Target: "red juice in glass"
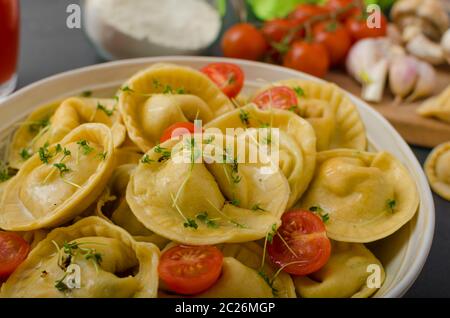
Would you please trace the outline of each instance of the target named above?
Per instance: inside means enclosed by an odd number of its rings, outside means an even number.
[[[0,0],[0,97],[11,93],[15,87],[17,78],[16,71],[18,57],[19,41],[19,0]]]

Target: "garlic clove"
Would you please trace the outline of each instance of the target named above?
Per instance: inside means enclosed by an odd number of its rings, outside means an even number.
[[[388,59],[382,59],[375,64],[367,73],[367,82],[363,86],[361,97],[368,102],[372,102],[379,103],[382,99],[386,82],[389,64]]]
[[[391,60],[389,70],[389,83],[391,91],[396,98],[395,104],[396,102],[397,104],[404,98],[411,93],[415,86],[418,76],[417,68],[418,62],[416,59],[410,56],[397,56]]]
[[[412,102],[423,97],[426,97],[433,94],[436,85],[437,79],[436,71],[433,66],[426,62],[421,61],[417,61],[417,73],[418,75],[414,90],[410,96],[407,99],[408,102]]]
[[[445,62],[444,51],[442,47],[438,44],[430,40],[422,34],[417,35],[409,41],[406,47],[407,51],[411,54],[417,57],[434,65],[438,65]]]

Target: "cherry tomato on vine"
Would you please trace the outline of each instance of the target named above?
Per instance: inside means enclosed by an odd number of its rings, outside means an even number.
[[[387,32],[387,20],[385,16],[381,13],[379,22],[379,26],[377,27],[370,28],[367,19],[364,15],[354,15],[346,20],[345,25],[349,33],[354,41],[357,41],[366,38],[370,38],[381,37],[386,36]]]
[[[268,244],[267,249],[270,258],[272,262],[289,274],[302,276],[310,274],[317,271],[327,263],[331,253],[331,243],[326,234],[325,226],[320,217],[308,211],[300,210],[295,210],[285,213],[282,217],[282,224],[278,231],[279,235],[275,235],[271,244]]]
[[[283,41],[291,32],[295,32],[295,28],[297,27],[297,23],[295,21],[286,19],[275,19],[265,23],[262,29],[262,31],[267,40],[271,43],[276,42],[274,43],[279,43]],[[291,42],[302,35],[301,30],[293,34]]]
[[[292,88],[285,86],[277,86],[268,89],[260,93],[253,99],[253,103],[255,103],[259,108],[263,109],[267,109],[271,107],[276,108],[288,110],[292,107],[297,105],[298,102],[296,92]]]
[[[325,5],[326,9],[327,7],[330,12],[336,12],[339,10],[347,9],[343,14],[339,15],[339,19],[344,20],[348,18],[353,15],[361,13],[360,12],[360,10],[358,6],[358,0],[328,0]]]
[[[330,59],[327,50],[323,44],[317,43],[312,43],[305,41],[295,41],[288,52],[285,56],[282,64],[287,67],[313,75],[319,77],[323,77],[328,72],[330,64]]]
[[[288,17],[289,19],[293,20],[298,24],[304,23],[307,20],[311,18],[316,16],[321,15],[328,13],[328,9],[326,7],[313,4],[299,4],[295,9]]]
[[[7,232],[0,232],[0,282],[8,278],[25,259],[30,251],[30,247],[28,243],[21,237],[15,233]]]
[[[209,77],[229,98],[233,98],[237,96],[243,88],[245,75],[242,69],[237,65],[230,63],[212,63],[203,68],[201,71]]]
[[[212,286],[217,280],[221,274],[223,262],[223,255],[221,251],[215,247],[211,246],[189,246],[179,245],[164,252],[161,256],[158,268],[159,276],[169,290],[182,295],[194,295],[203,292]]]
[[[330,59],[331,65],[336,65],[343,61],[351,47],[352,43],[351,38],[348,32],[345,27],[338,22],[334,21],[328,21],[324,22],[320,22],[314,25],[313,31],[314,37],[315,42],[323,44],[326,48],[328,52]]]
[[[252,25],[248,23],[241,23],[233,26],[226,31],[222,39],[222,48],[223,52],[226,57],[237,58],[251,60],[260,60],[266,52],[268,48],[268,44],[262,32]]]

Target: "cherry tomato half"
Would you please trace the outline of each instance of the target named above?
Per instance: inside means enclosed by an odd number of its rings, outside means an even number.
[[[380,18],[380,23],[379,27],[370,28],[366,18],[362,15],[354,15],[346,20],[345,25],[349,33],[354,41],[357,41],[366,38],[370,38],[381,37],[386,36],[387,32],[387,20],[385,16],[381,13]]]
[[[173,138],[174,138],[185,135],[186,134],[193,134],[195,131],[195,126],[193,123],[189,122],[180,122],[172,125],[166,129],[160,139],[160,143],[162,143]]]
[[[181,245],[172,248],[162,254],[158,268],[159,276],[170,291],[183,295],[194,295],[203,292],[212,286],[217,280],[221,274],[223,261],[223,255],[221,251],[215,247],[211,246],[187,246]]]
[[[277,86],[266,90],[257,95],[253,100],[256,105],[262,109],[267,109],[271,107],[276,108],[288,110],[292,107],[298,104],[297,96],[295,91],[289,87],[285,86]]]
[[[328,52],[330,59],[331,65],[336,65],[343,61],[351,47],[352,42],[349,34],[345,27],[340,24],[340,23],[332,21],[325,22],[320,22],[314,25],[313,31],[314,37],[315,42],[323,44],[326,48]]]
[[[328,52],[324,45],[317,43],[310,43],[306,41],[295,41],[288,52],[285,56],[283,61],[283,65],[290,68],[305,72],[318,77],[323,77],[328,72],[330,64],[330,59],[328,55]]]
[[[29,253],[30,247],[28,243],[24,239],[18,235],[14,233],[8,232],[0,232],[0,281],[7,279],[25,259]]]
[[[228,63],[212,63],[203,68],[201,71],[209,77],[229,98],[233,98],[237,96],[243,88],[244,82],[244,73],[242,69],[238,66],[234,64]]]
[[[302,210],[296,210],[285,213],[282,217],[282,224],[277,233],[284,239],[282,240],[278,235],[274,236],[272,244],[268,244],[267,249],[269,255],[272,262],[281,268],[285,266],[284,271],[293,275],[308,275],[319,270],[327,263],[331,253],[331,244],[326,234],[326,230],[324,224],[320,218],[311,212]]]
[[[261,31],[254,26],[248,23],[241,23],[233,26],[226,31],[222,39],[222,48],[223,52],[226,57],[237,58],[251,60],[260,60],[268,49],[268,44]]]

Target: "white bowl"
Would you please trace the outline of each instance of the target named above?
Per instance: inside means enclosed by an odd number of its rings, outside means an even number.
[[[246,76],[246,87],[251,88],[264,85],[268,81],[275,81],[290,78],[296,78],[312,80],[319,80],[308,75],[285,68],[261,63],[219,58],[199,57],[158,57],[119,61],[92,66],[71,71],[50,77],[23,88],[0,103],[0,140],[6,145],[7,137],[14,128],[14,124],[21,120],[35,107],[68,96],[77,95],[86,90],[93,91],[96,96],[112,97],[117,89],[134,73],[154,63],[161,62],[169,62],[193,67],[198,69],[208,63],[223,61],[230,61],[239,65],[244,69]],[[387,238],[369,245],[369,247],[382,262],[385,267],[387,275],[386,280],[381,289],[376,293],[375,297],[402,297],[412,285],[420,273],[430,250],[434,233],[435,214],[432,196],[427,180],[420,165],[410,148],[402,138],[384,118],[360,99],[348,94],[357,106],[365,124],[371,148],[378,150],[385,150],[393,154],[406,166],[416,183],[420,197],[420,208],[414,219],[393,235]]]

